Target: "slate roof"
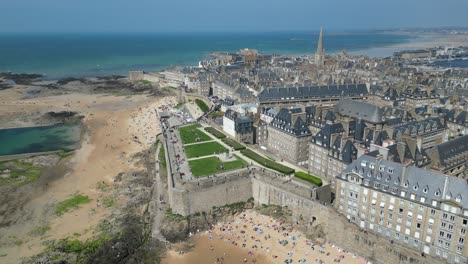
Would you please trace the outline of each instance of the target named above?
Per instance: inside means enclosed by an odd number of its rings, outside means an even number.
[[[383,160],[367,155],[363,155],[348,166],[343,172],[344,175],[349,174],[359,175],[363,180],[363,185],[381,192],[392,194],[409,200],[412,194],[416,195],[413,201],[421,203],[420,197],[426,197],[424,205],[431,206],[433,200],[439,201],[438,206],[440,206],[440,201],[445,201],[449,200],[454,203],[465,209],[468,209],[468,181],[460,178],[450,177],[435,171],[422,169],[412,166],[405,167],[404,165],[390,161]],[[460,201],[455,201],[458,196]],[[404,195],[401,195],[403,190]]]
[[[291,134],[297,137],[306,136],[310,136],[311,133],[304,120],[300,117],[297,118],[294,124],[292,124],[292,113],[296,111],[294,108],[292,111],[285,108],[282,108],[274,118],[269,125],[286,133]]]
[[[235,126],[234,130],[238,133],[247,133],[252,132],[254,128],[253,125],[253,120],[254,122],[253,116],[249,115],[244,115],[237,112],[231,109],[229,109],[225,112],[224,116],[234,121]]]
[[[260,102],[282,101],[287,100],[297,100],[301,99],[305,100],[317,98],[324,98],[346,96],[344,97],[357,96],[364,96],[368,94],[367,88],[365,84],[352,84],[350,85],[341,85],[319,86],[296,87],[284,88],[268,88],[263,90],[258,96]]]
[[[439,130],[445,128],[441,122],[439,117],[431,117],[423,120],[404,123],[398,124],[393,127],[394,128],[392,136],[393,139],[397,139],[399,134],[404,135],[404,134],[412,136],[421,135],[431,132]]]
[[[446,142],[436,146],[436,150],[438,153],[438,158],[437,162],[443,166],[447,166],[448,164],[448,160],[455,157],[459,155],[463,155],[464,153],[468,153],[468,135],[466,135]]]
[[[332,124],[325,124],[319,132],[313,137],[312,138],[312,142],[322,146],[328,149],[332,146],[333,142],[331,142],[332,136],[334,134],[340,134],[344,133],[344,129],[341,123],[334,123]]]
[[[376,124],[385,122],[385,119],[383,110],[377,106],[372,104],[348,99],[341,99],[335,107],[336,110],[340,115],[352,117],[359,120],[363,120],[367,122]]]

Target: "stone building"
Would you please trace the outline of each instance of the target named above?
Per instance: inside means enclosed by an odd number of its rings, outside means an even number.
[[[467,263],[468,249],[465,243],[468,226],[468,182],[462,179],[448,176],[441,173],[383,160],[379,157],[372,157],[364,155],[353,162],[336,179],[336,199],[333,206],[350,221],[365,230],[424,254],[429,255],[449,263]]]
[[[324,125],[322,129],[314,136],[312,138],[309,147],[309,158],[308,169],[310,174],[326,178],[331,181],[357,157],[357,150],[353,143],[353,139],[349,135],[349,130],[345,131],[341,123],[329,123]]]
[[[209,80],[207,76],[201,76],[186,76],[185,79],[184,83],[187,88],[188,91],[199,94],[199,95],[207,97],[210,95],[210,84]]]
[[[248,113],[242,114],[232,110],[228,109],[225,113],[223,119],[223,130],[238,141],[245,143],[252,144],[254,143],[254,129],[253,125],[254,119],[252,114]]]
[[[397,124],[393,126],[386,126],[385,129],[392,139],[399,141],[405,141],[411,146],[417,147],[421,151],[429,149],[433,147],[446,141],[448,137],[445,128],[441,122],[440,117],[433,117],[418,121],[408,122]]]
[[[354,99],[363,99],[367,98],[368,92],[367,86],[364,84],[352,84],[348,85],[340,85],[318,86],[295,87],[269,88],[264,89],[258,96],[260,105],[267,106],[280,106],[293,105],[316,102],[337,102],[343,97]]]
[[[458,112],[454,109],[451,110],[446,112],[445,119],[447,125],[449,136],[450,137],[454,137],[462,135],[468,135],[468,111],[464,111]]]
[[[269,151],[290,162],[302,166],[307,166],[309,149],[308,148],[309,142],[312,135],[305,122],[306,113],[302,109],[298,108],[288,109],[282,108],[268,126],[267,130],[268,132],[268,149]]]
[[[468,180],[468,135],[445,142],[434,147],[430,153],[431,163],[431,168],[439,171],[445,174],[452,176],[457,177]]]
[[[215,80],[212,84],[212,90],[213,96],[217,96],[221,99],[230,98],[234,99],[235,97],[235,92],[237,88],[237,84],[231,81],[223,80]]]

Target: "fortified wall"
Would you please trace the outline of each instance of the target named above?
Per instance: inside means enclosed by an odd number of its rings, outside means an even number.
[[[395,243],[379,235],[361,230],[358,226],[351,223],[328,204],[330,191],[329,185],[312,189],[309,185],[299,181],[292,180],[281,174],[262,168],[251,166],[251,167],[174,185],[177,187],[170,188],[170,201],[173,212],[186,216],[197,212],[210,211],[213,206],[221,206],[247,200],[252,197],[257,204],[274,205],[288,208],[292,213],[292,220],[296,227],[313,239],[331,242],[367,258],[373,263],[402,263],[429,264],[442,263],[438,259],[428,256],[424,256],[418,252]]]

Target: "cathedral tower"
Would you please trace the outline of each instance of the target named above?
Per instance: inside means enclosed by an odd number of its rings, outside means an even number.
[[[324,64],[324,57],[325,57],[323,45],[323,32],[321,27],[319,38],[316,54],[315,52],[315,64],[319,66],[323,66]]]

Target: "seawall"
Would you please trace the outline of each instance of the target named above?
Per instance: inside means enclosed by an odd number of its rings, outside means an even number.
[[[322,193],[330,193],[329,186],[315,187],[294,181],[283,175],[259,167],[252,167],[184,183],[179,188],[172,188],[171,205],[173,212],[184,216],[201,212],[209,212],[213,206],[220,206],[245,201],[252,197],[257,205],[275,205],[287,208],[292,213],[291,217],[293,224],[310,238],[323,243],[329,241],[367,258],[373,263],[426,263],[430,264],[441,263],[441,260],[428,256],[424,256],[419,252],[398,244],[379,235],[361,230],[358,226],[351,223],[324,200],[328,197]]]

